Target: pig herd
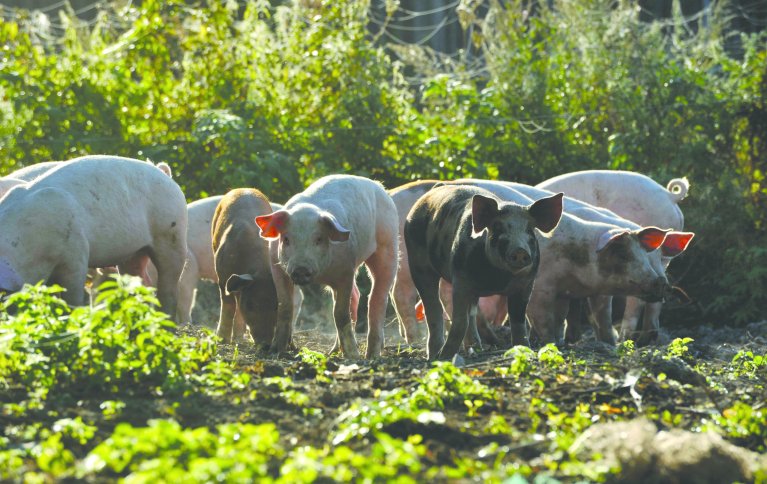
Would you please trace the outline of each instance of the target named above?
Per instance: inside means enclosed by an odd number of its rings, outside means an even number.
[[[581,171],[560,176],[536,185],[467,179],[445,182],[421,180],[387,191],[380,183],[354,175],[332,175],[320,179],[282,205],[273,204],[257,189],[242,188],[187,204],[167,165],[100,155],[29,166],[0,180],[0,292],[16,292],[26,283],[57,283],[66,289],[63,298],[72,305],[87,304],[86,279],[112,270],[136,275],[155,287],[162,309],[179,322],[190,321],[196,283],[202,278],[218,282],[222,304],[216,333],[226,342],[243,339],[247,327],[255,343],[280,353],[292,348],[294,322],[302,301],[300,287],[314,282],[331,289],[337,345],[347,358],[360,358],[354,332],[359,294],[354,281],[358,268],[364,263],[373,282],[368,301],[366,359],[380,356],[384,345],[384,322],[391,293],[402,334],[409,344],[418,342],[418,321],[426,317],[428,359],[452,359],[464,344],[507,343],[498,331],[507,319],[512,344],[564,342],[567,316],[572,302],[587,299],[598,339],[615,345],[617,337],[648,343],[657,335],[660,306],[672,289],[665,272],[670,260],[686,249],[694,234],[683,231],[683,217],[678,205],[690,189],[686,178],[674,179],[665,188],[642,174],[620,171]],[[622,317],[612,310],[624,306]],[[620,335],[612,328],[620,320]],[[445,316],[451,323],[446,335]]]

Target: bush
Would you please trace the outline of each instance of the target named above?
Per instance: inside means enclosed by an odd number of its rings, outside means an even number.
[[[147,0],[125,11],[109,12],[91,26],[81,26],[71,17],[62,36],[46,43],[25,20],[0,24],[0,43],[4,46],[0,79],[0,166],[5,172],[35,162],[97,152],[168,161],[190,200],[241,186],[255,186],[281,202],[316,178],[329,173],[354,173],[379,179],[390,187],[415,178],[489,177],[532,183],[569,171],[596,168],[638,170],[665,184],[673,177],[688,176],[693,188],[683,204],[687,227],[698,234],[689,252],[671,266],[671,278],[698,302],[695,306],[665,312],[667,320],[743,323],[758,318],[767,300],[764,247],[767,237],[766,132],[767,56],[764,34],[742,35],[734,43],[726,4],[717,1],[707,24],[690,28],[680,13],[665,21],[643,22],[636,6],[625,2],[579,0],[490,2],[486,16],[473,11],[488,2],[462,2],[460,19],[466,29],[472,23],[472,51],[441,59],[419,46],[383,46],[367,32],[367,2],[296,2],[272,7],[265,2],[201,2]],[[737,54],[724,49],[737,43]]]

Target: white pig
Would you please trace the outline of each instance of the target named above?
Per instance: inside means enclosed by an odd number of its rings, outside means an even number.
[[[383,326],[389,291],[393,283],[397,266],[397,213],[394,203],[381,184],[365,178],[351,175],[332,175],[317,180],[304,191],[292,197],[281,210],[256,218],[262,237],[271,241],[273,272],[279,300],[278,320],[272,349],[283,352],[290,344],[292,333],[292,300],[290,296],[294,285],[304,285],[314,282],[329,286],[334,295],[334,318],[341,348],[346,358],[358,358],[359,354],[351,325],[350,302],[356,269],[364,262],[373,280],[368,307],[368,330],[366,359],[380,355],[383,345]]]
[[[0,199],[12,188],[18,185],[26,183],[25,181],[20,179],[7,177],[0,178]]]
[[[78,158],[62,163],[57,168],[29,183],[15,187],[0,202],[0,226],[5,228],[0,237],[0,289],[10,292],[18,291],[23,284],[41,281],[60,284],[67,290],[63,298],[70,304],[84,304],[84,287],[88,268],[130,263],[138,258],[149,256],[158,268],[158,298],[164,311],[176,319],[177,287],[186,254],[187,211],[184,196],[178,185],[152,165],[138,160],[113,156],[98,155]]]
[[[597,206],[607,208],[622,217],[641,225],[652,225],[680,232],[684,226],[684,217],[678,205],[686,196],[689,190],[689,181],[685,178],[676,178],[671,180],[665,188],[647,176],[629,171],[587,170],[561,175],[542,182],[536,186],[549,191],[564,191],[569,196]],[[621,339],[635,338],[639,344],[645,344],[655,339],[659,328],[659,318],[662,306],[660,302],[647,304],[636,298],[627,298],[621,328]],[[677,251],[670,247],[664,247],[663,267],[668,267],[672,257],[680,253],[686,248],[692,237],[687,238],[679,236]],[[637,325],[644,309],[642,330],[636,335]]]

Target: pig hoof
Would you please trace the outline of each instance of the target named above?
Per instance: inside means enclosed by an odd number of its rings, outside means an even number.
[[[452,359],[452,364],[456,367],[460,367],[458,368],[465,366],[465,360],[460,354],[456,354]]]

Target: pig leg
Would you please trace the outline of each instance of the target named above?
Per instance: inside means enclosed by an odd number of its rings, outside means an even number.
[[[405,339],[408,344],[413,344],[418,338],[416,313],[414,308],[417,302],[418,295],[406,265],[398,271],[392,293],[393,304],[398,318],[399,323],[400,335]]]
[[[225,286],[219,285],[220,297],[221,302],[220,315],[216,333],[218,337],[222,338],[224,343],[230,343],[232,340],[233,323],[237,307],[236,298],[233,294],[227,294],[226,291]]]
[[[482,339],[478,330],[478,309],[476,304],[469,309],[468,329],[466,337],[464,340],[464,348],[468,349],[474,345],[480,351],[483,349],[482,344]]]
[[[234,315],[232,340],[235,342],[243,342],[247,341],[246,333],[247,331],[247,327],[246,322],[241,309],[241,294],[236,297],[236,310]]]
[[[440,276],[430,271],[417,269],[415,272],[411,272],[415,286],[422,301],[424,308],[428,330],[427,343],[427,355],[428,359],[432,360],[436,358],[445,341],[445,332],[443,316],[443,308],[439,296],[439,284]]]
[[[596,331],[598,340],[612,345],[616,345],[616,340],[612,324],[612,296],[595,296],[588,298],[589,305],[596,322]]]
[[[337,332],[337,338],[345,357],[351,359],[359,359],[359,352],[352,327],[350,312],[350,298],[354,279],[353,272],[347,277],[341,277],[339,282],[335,287],[331,286],[334,298],[334,306],[333,310],[335,323]],[[374,326],[371,321],[369,331]]]
[[[192,310],[195,294],[197,284],[200,278],[199,271],[199,267],[196,258],[190,253],[179,280],[178,288],[178,318],[180,322],[192,322]]]
[[[447,340],[440,351],[437,355],[437,359],[451,359],[458,351],[465,338],[469,327],[470,313],[472,307],[476,308],[478,298],[472,296],[468,290],[462,289],[460,281],[453,282],[452,303],[453,307],[452,318],[452,323]]]
[[[163,311],[174,319],[176,319],[177,310],[178,282],[186,260],[185,239],[185,233],[181,239],[183,243],[176,242],[173,244],[157,244],[150,252],[150,257],[157,269],[158,274],[157,289],[157,295]],[[173,240],[178,241],[180,237],[174,237]]]
[[[50,282],[60,285],[66,290],[61,297],[69,306],[80,306],[88,304],[84,288],[87,277],[88,268],[87,257],[84,257],[79,260],[75,260],[61,265],[55,269],[50,279]]]
[[[638,322],[641,316],[645,304],[641,299],[634,297],[627,297],[621,325],[620,337],[622,341],[630,340],[636,340],[637,336],[635,332],[638,326]]]
[[[273,240],[270,244],[271,270],[277,294],[278,305],[275,331],[270,351],[279,353],[284,352],[292,345],[292,325],[294,313],[294,308],[293,301],[295,286],[285,271],[278,265],[277,256],[277,242]]]
[[[529,340],[525,315],[528,307],[528,302],[531,297],[532,286],[520,293],[507,296],[508,314],[511,333],[511,345],[522,345],[529,346]]]
[[[657,340],[659,329],[659,318],[662,307],[662,302],[656,302],[654,303],[646,303],[643,318],[643,326],[637,342],[638,346],[644,346],[652,343]]]
[[[384,325],[388,303],[389,293],[393,285],[396,274],[397,263],[396,240],[389,245],[381,245],[371,257],[365,262],[372,281],[371,290],[368,301],[368,328],[366,358],[368,359],[380,356],[384,343]]]
[[[567,343],[574,343],[581,339],[583,332],[583,327],[584,323],[583,319],[585,316],[584,300],[581,298],[570,300],[570,307],[567,316],[566,334],[565,338]]]

